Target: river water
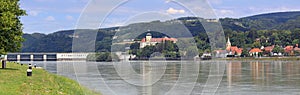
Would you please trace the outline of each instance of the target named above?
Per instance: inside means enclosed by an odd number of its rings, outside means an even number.
[[[182,95],[186,94],[197,95],[209,95],[213,94],[222,95],[300,95],[300,62],[296,61],[195,61],[150,61],[152,62],[144,61],[136,61],[134,62],[119,62],[115,63],[111,62],[21,62],[27,64],[37,64],[37,66],[45,68],[49,72],[68,77],[78,82],[82,85],[92,90],[100,92],[105,95],[163,95],[167,94],[172,95]]]

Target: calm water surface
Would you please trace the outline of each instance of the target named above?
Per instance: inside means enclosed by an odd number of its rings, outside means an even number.
[[[296,61],[216,61],[194,62],[184,61],[186,62],[175,61],[165,62],[156,61],[154,62],[130,62],[130,68],[122,63],[80,62],[22,62],[25,63],[32,63],[44,68],[49,72],[68,77],[77,81],[90,89],[101,92],[105,95],[161,95],[168,94],[172,95],[177,94],[179,95],[186,94],[196,95],[205,94],[230,95],[300,95],[300,62]],[[128,70],[133,68],[134,72],[139,74],[139,76],[135,76]],[[119,70],[123,75],[119,73],[115,70]],[[144,84],[146,85],[139,85]]]

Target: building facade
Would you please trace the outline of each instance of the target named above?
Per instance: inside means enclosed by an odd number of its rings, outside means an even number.
[[[236,47],[238,46],[232,46],[229,38],[228,39],[228,40],[226,44],[226,49],[228,52],[227,56],[228,55],[233,56],[241,56],[242,50],[244,49],[240,48]]]
[[[162,43],[166,41],[170,41],[174,43],[178,42],[177,41],[177,39],[175,38],[163,37],[165,38],[152,38],[152,37],[151,33],[147,33],[146,37],[141,40],[140,44],[140,48],[143,48],[147,46],[156,45],[158,43]]]

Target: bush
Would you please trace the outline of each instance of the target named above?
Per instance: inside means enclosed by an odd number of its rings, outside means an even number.
[[[93,54],[89,54],[87,57],[87,61],[91,61],[102,62],[106,62],[119,61],[120,60],[116,54],[115,53],[105,52],[98,52],[100,53]]]

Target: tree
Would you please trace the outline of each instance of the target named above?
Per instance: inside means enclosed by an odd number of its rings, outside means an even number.
[[[280,53],[284,52],[284,49],[280,47],[277,45],[276,45],[272,51],[272,52],[276,53]]]
[[[106,52],[97,52],[99,53],[91,54],[88,55],[86,60],[89,61],[105,62],[118,61],[120,60],[118,56],[114,53]]]
[[[195,57],[195,56],[199,55],[198,52],[198,51],[197,47],[193,46],[189,46],[186,51],[186,57],[191,58]]]
[[[22,37],[23,34],[22,29],[22,25],[20,20],[20,16],[22,16],[26,15],[26,12],[19,7],[19,0],[1,0],[0,3],[1,7],[0,5],[0,54],[5,54],[8,52],[15,52],[20,50],[22,43],[24,40]]]
[[[299,39],[294,39],[292,42],[293,45],[299,44],[300,40],[299,42]]]
[[[243,48],[241,56],[246,57],[247,57],[249,53],[247,49],[245,48]]]
[[[260,48],[261,46],[260,42],[258,41],[257,41],[253,43],[252,46],[254,48]]]

